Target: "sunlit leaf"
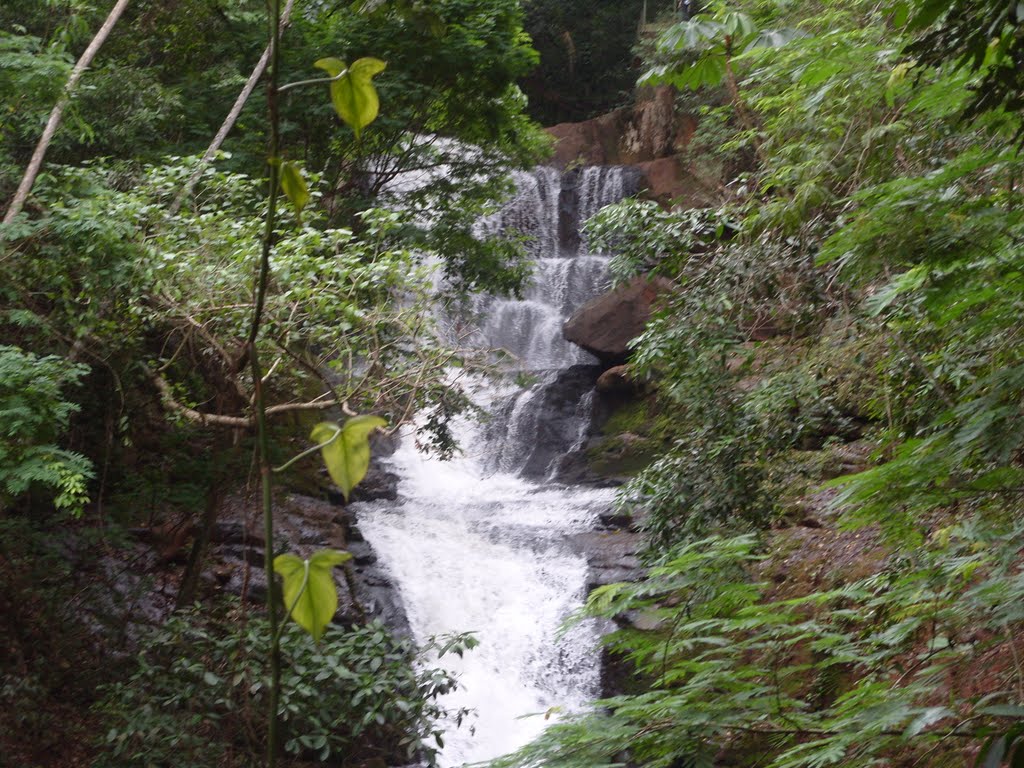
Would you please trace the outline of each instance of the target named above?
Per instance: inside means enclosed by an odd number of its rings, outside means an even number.
[[[274,570],[283,578],[283,602],[290,611],[291,618],[310,634],[318,642],[337,610],[338,600],[332,569],[352,558],[351,554],[336,550],[318,550],[306,561],[292,554],[283,554],[276,557],[273,564]]]
[[[363,129],[377,117],[379,110],[379,99],[371,78],[386,68],[385,62],[371,57],[365,57],[357,60],[349,67],[342,61],[336,58],[324,58],[317,61],[314,66],[327,71],[334,80],[330,85],[332,103],[339,117],[352,128],[358,139]]]
[[[308,187],[297,164],[290,162],[283,162],[281,166],[281,183],[282,189],[292,204],[300,221],[302,211],[310,198]]]
[[[374,429],[386,426],[386,421],[378,416],[362,415],[350,418],[342,428],[331,422],[323,422],[315,426],[310,437],[318,444],[323,444],[322,454],[332,481],[341,489],[347,501],[351,492],[365,476],[369,466],[370,457],[369,436]]]

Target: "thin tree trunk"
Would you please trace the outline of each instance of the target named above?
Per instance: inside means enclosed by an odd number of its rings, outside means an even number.
[[[255,295],[255,303],[248,341],[249,359],[254,385],[254,414],[256,418],[265,539],[264,566],[266,575],[268,627],[271,642],[269,658],[271,677],[268,699],[268,716],[266,768],[275,768],[280,739],[278,709],[281,675],[280,635],[278,628],[277,598],[278,594],[273,566],[274,552],[274,532],[271,466],[263,383],[263,374],[258,351],[258,344],[271,267],[270,259],[273,248],[278,198],[280,189],[279,163],[270,161],[269,174],[268,202]],[[280,59],[281,15],[280,0],[270,0],[270,36],[269,75],[267,87],[267,100],[269,123],[268,159],[272,161],[278,157],[280,141],[280,116],[278,108]]]
[[[47,123],[19,186],[10,203],[2,223],[9,224],[20,213],[39,173],[48,147],[59,126],[64,112],[73,94],[78,82],[107,38],[128,4],[130,0],[118,0],[85,51],[77,61],[65,86],[62,95],[52,110]]]
[[[271,56],[271,46],[267,46],[214,138],[198,164],[175,199],[170,209],[171,216],[176,214],[190,195],[205,169],[212,161],[239,117],[243,108],[266,70]],[[281,32],[288,25],[290,16],[295,0],[287,0],[280,23]]]

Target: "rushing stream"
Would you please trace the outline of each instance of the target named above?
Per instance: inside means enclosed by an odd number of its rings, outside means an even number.
[[[596,628],[583,624],[558,639],[560,623],[585,599],[587,564],[565,541],[570,534],[587,530],[611,498],[611,491],[556,484],[559,457],[580,444],[586,434],[591,396],[582,389],[564,391],[573,365],[593,363],[587,354],[562,339],[561,325],[574,308],[604,289],[607,257],[589,254],[579,232],[579,222],[632,191],[623,169],[592,167],[565,174],[545,168],[518,177],[518,196],[498,215],[480,226],[489,232],[512,227],[531,236],[531,253],[537,264],[532,285],[522,301],[481,297],[477,308],[481,321],[476,343],[508,351],[536,381],[529,387],[480,383],[473,395],[492,417],[484,423],[466,421],[456,427],[463,455],[447,463],[423,456],[407,438],[390,461],[401,478],[399,502],[366,503],[359,508],[360,527],[397,585],[417,641],[442,633],[474,631],[481,644],[462,658],[442,659],[460,678],[460,688],[443,702],[451,709],[470,708],[476,713],[461,728],[448,730],[441,764],[451,766],[493,758],[523,745],[544,729],[545,717],[524,715],[579,708],[598,693],[600,670]]]

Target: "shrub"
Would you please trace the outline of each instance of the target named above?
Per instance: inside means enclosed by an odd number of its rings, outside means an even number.
[[[88,369],[84,366],[75,365],[57,356],[40,357],[13,346],[0,345],[0,421],[3,425],[0,436],[0,512],[13,499],[27,492],[35,485],[48,487],[57,493],[53,503],[57,508],[79,513],[87,500],[85,483],[92,475],[91,464],[85,457],[57,446],[56,441],[67,427],[70,416],[78,407],[65,399],[62,393],[63,388],[78,381]]]
[[[265,617],[243,614],[238,604],[213,616],[196,608],[175,616],[143,638],[134,669],[127,680],[107,687],[99,708],[106,719],[104,742],[107,752],[96,768],[131,766],[191,766],[195,768],[250,765],[262,755],[267,727],[265,697],[269,684],[268,648],[270,640]],[[443,737],[436,723],[445,713],[436,698],[454,688],[455,680],[440,670],[416,667],[418,653],[410,642],[393,637],[384,625],[378,622],[345,630],[332,624],[318,645],[292,622],[284,627],[280,713],[287,754],[328,765],[355,764],[375,759],[391,765],[423,761],[432,766]],[[474,645],[471,636],[457,636],[430,648],[455,652]]]

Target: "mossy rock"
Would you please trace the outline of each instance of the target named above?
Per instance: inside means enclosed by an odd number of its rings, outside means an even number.
[[[658,441],[642,437],[632,433],[623,433],[602,440],[585,451],[589,467],[598,476],[610,478],[626,478],[634,476],[647,467],[659,456],[661,446]]]

